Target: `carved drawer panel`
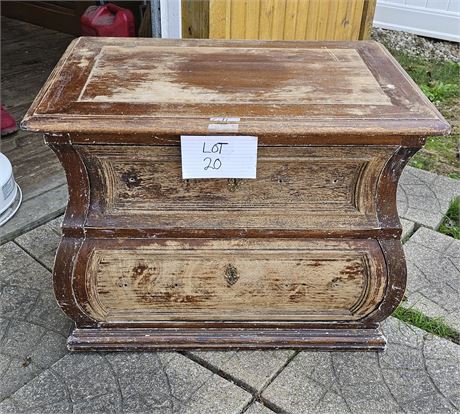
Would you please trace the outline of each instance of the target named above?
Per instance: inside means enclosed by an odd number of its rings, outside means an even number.
[[[79,148],[90,173],[92,205],[87,224],[98,226],[103,216],[106,224],[111,221],[119,225],[136,223],[140,226],[214,228],[272,228],[297,229],[330,227],[346,229],[377,225],[375,197],[379,175],[389,157],[394,153],[395,147],[259,147],[257,171],[257,180],[244,179],[182,180],[181,174],[180,148],[168,146],[135,147],[131,146],[89,146]]]
[[[86,290],[89,299],[86,311],[96,320],[107,322],[129,321],[202,320],[214,321],[223,320],[357,320],[371,312],[382,300],[387,278],[383,256],[377,241],[263,240],[205,240],[193,239],[150,242],[130,240],[116,242],[108,240],[98,242],[97,247],[85,246],[84,255],[89,252],[87,263],[80,263],[81,269],[86,266],[87,275]]]

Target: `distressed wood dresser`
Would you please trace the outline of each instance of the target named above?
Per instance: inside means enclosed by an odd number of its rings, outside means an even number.
[[[447,134],[448,124],[384,48],[375,42],[280,42],[78,38],[69,47],[23,120],[23,129],[44,132],[46,141],[61,160],[67,175],[70,197],[62,227],[63,236],[54,265],[54,290],[60,306],[76,325],[67,342],[71,350],[96,349],[266,348],[271,347],[353,350],[383,350],[386,343],[378,324],[392,313],[404,294],[406,275],[396,204],[397,181],[408,159],[423,145],[426,136]],[[257,179],[182,179],[180,135],[258,136]]]

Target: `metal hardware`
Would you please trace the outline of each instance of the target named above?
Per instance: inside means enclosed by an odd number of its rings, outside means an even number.
[[[229,191],[234,192],[239,188],[242,182],[242,180],[240,179],[228,179],[227,186],[229,190]]]
[[[236,267],[231,264],[229,264],[226,266],[225,273],[225,278],[227,282],[230,286],[235,284],[238,280],[239,279],[238,272],[236,268]]]

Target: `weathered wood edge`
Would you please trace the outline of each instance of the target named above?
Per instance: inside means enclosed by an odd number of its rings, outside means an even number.
[[[407,273],[404,253],[400,239],[380,238],[378,240],[386,263],[387,273],[387,285],[385,291],[384,298],[377,308],[363,319],[363,321],[370,320],[373,322],[380,322],[390,316],[402,300],[406,285]],[[399,147],[388,160],[380,175],[377,185],[377,216],[382,227],[387,226],[390,228],[401,228],[400,222],[397,209],[397,193],[398,183],[404,168],[410,159],[419,149],[418,147]]]
[[[409,75],[395,58],[382,43],[375,42],[382,50],[389,60],[399,71],[402,77],[412,86],[415,93],[417,93],[420,99],[425,102],[426,105],[430,106],[432,112],[445,126],[445,130],[441,135],[446,135],[450,134],[451,130],[450,124],[446,121],[444,117],[432,102],[428,98],[423,92],[417,84]],[[437,135],[435,134],[428,134],[431,135]]]
[[[143,229],[113,227],[109,226],[105,227],[86,227],[83,229],[80,227],[74,227],[64,223],[62,229],[64,235],[70,237],[112,238],[112,237],[145,239],[180,238],[249,238],[311,238],[316,239],[320,238],[339,239],[364,239],[368,238],[385,239],[387,238],[399,240],[402,232],[400,225],[388,226],[384,222],[380,228],[371,229],[349,230],[295,230],[265,229],[261,230],[255,229],[231,229],[227,228],[217,229],[208,229],[165,228],[141,228]]]
[[[36,117],[35,111],[38,106],[42,100],[43,97],[52,85],[54,81],[60,73],[66,61],[71,54],[74,48],[78,45],[82,38],[80,37],[71,41],[67,48],[52,71],[44,84],[33,101],[30,107],[24,116],[20,124],[20,128],[24,130],[29,130],[27,126],[28,120],[32,119]],[[29,129],[32,131],[40,132],[39,130]],[[50,128],[50,132],[54,131]]]
[[[68,341],[68,349],[72,351],[89,351],[93,350],[108,351],[166,351],[192,349],[198,350],[223,349],[262,349],[266,348],[289,349],[297,348],[321,351],[381,351],[385,349],[386,341],[379,329],[279,329],[255,329],[203,328],[183,328],[179,330],[172,328],[159,329],[151,328],[131,328],[117,329],[113,328],[83,329],[73,329]]]
[[[398,240],[379,240],[379,243],[383,252],[383,255],[386,263],[388,279],[384,298],[377,308],[366,317],[375,322],[382,321],[390,316],[403,299],[406,286],[407,276],[407,271],[404,253],[401,242]]]
[[[362,133],[332,136],[327,134],[310,133],[306,134],[288,133],[284,129],[282,133],[272,134],[263,133],[258,135],[258,145],[274,147],[283,146],[320,146],[329,145],[338,146],[345,145],[356,146],[369,145],[382,146],[395,145],[420,148],[425,144],[427,134],[423,135],[416,134],[407,136],[389,133],[383,136]],[[147,131],[127,134],[118,130],[111,133],[96,132],[91,133],[73,132],[63,132],[45,133],[46,143],[81,145],[139,145],[176,146],[180,145],[180,134],[174,133],[153,133],[154,129]],[[212,135],[227,135],[222,132],[213,132]],[[240,130],[235,136],[244,135]],[[187,135],[194,135],[193,133],[186,132]],[[141,119],[136,121],[143,122]],[[197,133],[195,135],[204,135]]]
[[[404,168],[407,164],[412,156],[421,148],[418,147],[399,147],[388,160],[384,168],[381,172],[378,182],[376,199],[377,197],[377,217],[382,226],[387,226],[390,228],[401,228],[400,222],[397,209],[397,193],[398,183]]]
[[[69,194],[69,198],[64,217],[64,223],[68,226],[76,228],[83,228],[90,203],[89,182],[89,177],[84,163],[76,149],[70,143],[57,145],[48,141],[45,135],[45,142],[55,153],[64,169],[66,176]]]
[[[69,193],[69,198],[64,217],[63,223],[62,227],[79,228],[83,229],[86,216],[89,206],[89,178],[84,164],[75,148],[71,144],[57,145],[48,143],[55,153],[63,166],[66,174]],[[54,290],[57,301],[65,313],[80,326],[94,326],[95,322],[84,313],[70,288],[74,274],[74,268],[78,253],[85,239],[85,235],[77,237],[68,237],[63,233],[56,255],[53,272]],[[67,168],[67,166],[72,166],[72,168]]]
[[[260,143],[267,143],[278,144],[277,138],[290,138],[290,144],[311,144],[311,138],[323,138],[322,143],[329,144],[328,137],[332,140],[342,137],[346,141],[348,136],[362,139],[355,144],[366,144],[368,138],[382,138],[386,141],[375,141],[376,144],[387,144],[389,139],[393,137],[392,143],[398,143],[405,144],[401,137],[440,136],[450,134],[450,125],[442,119],[419,119],[415,120],[399,119],[363,120],[358,127],[355,119],[331,119],[326,126],[323,120],[316,120],[310,119],[307,124],[303,119],[292,118],[277,120],[272,120],[268,128],[267,122],[243,117],[239,124],[238,133],[232,135],[254,135],[266,137]],[[153,132],[159,135],[209,135],[209,118],[202,117],[182,118],[180,124],[188,126],[179,131],[177,118],[160,118],[133,116],[121,119],[120,116],[104,116],[103,124],[94,122],[94,117],[89,116],[43,115],[37,116],[32,120],[24,118],[21,124],[21,128],[29,131],[42,132],[49,132],[57,130],[61,133],[82,132],[86,134],[96,134],[101,132],[109,134],[140,134],[144,136]],[[226,135],[222,132],[217,133],[211,135]]]

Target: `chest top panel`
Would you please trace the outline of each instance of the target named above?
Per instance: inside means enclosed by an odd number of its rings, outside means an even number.
[[[203,105],[248,105],[260,116],[268,115],[274,105],[303,106],[308,105],[391,105],[391,100],[384,92],[355,49],[338,49],[250,48],[203,47],[199,48],[144,46],[136,48],[103,46],[76,102],[100,103],[119,103],[153,105],[163,104],[184,105],[190,108],[191,113],[196,113],[199,105],[199,114],[215,115],[210,107],[205,113]],[[331,87],[331,75],[342,80]],[[244,115],[240,111],[228,115]],[[150,54],[155,60],[145,59]]]
[[[446,133],[448,126],[441,116],[384,48],[375,42],[297,42],[177,40],[105,38],[79,38],[70,45],[24,119],[23,128],[48,132],[80,132],[180,134],[195,134],[224,133],[229,130],[238,134],[279,135],[323,134],[340,136],[348,134],[379,135],[433,135]]]

